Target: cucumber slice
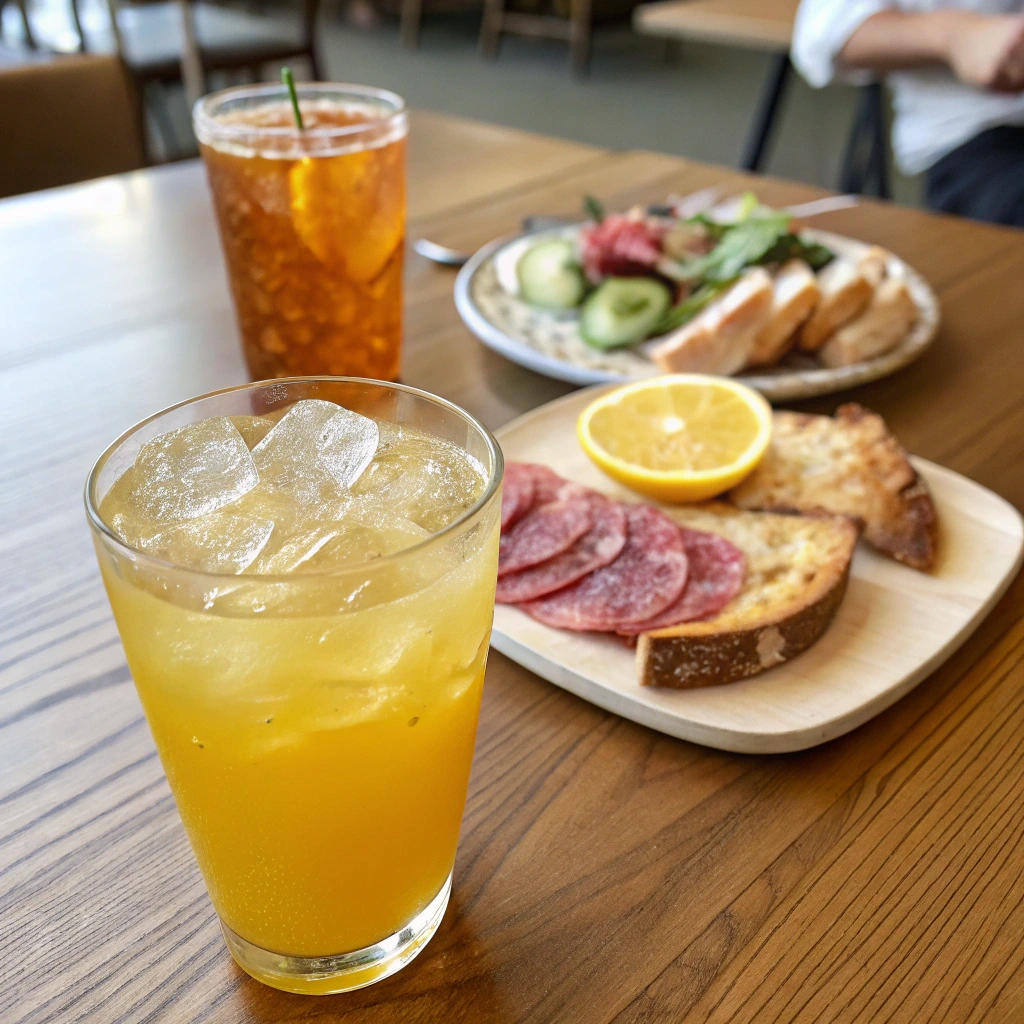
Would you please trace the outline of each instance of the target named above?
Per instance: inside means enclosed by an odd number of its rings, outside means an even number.
[[[580,331],[584,340],[593,347],[606,349],[633,344],[645,339],[668,311],[672,300],[671,292],[663,283],[651,278],[637,277],[633,278],[608,278],[588,297],[581,311]]]
[[[528,249],[519,259],[516,269],[522,296],[528,304],[554,309],[568,309],[578,306],[586,292],[586,282],[582,269],[577,262],[572,244],[566,239],[554,239],[541,242]]]

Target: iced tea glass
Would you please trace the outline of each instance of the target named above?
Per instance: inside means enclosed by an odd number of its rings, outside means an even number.
[[[408,122],[403,99],[392,93],[367,87],[335,84],[300,84],[297,89],[305,128],[298,130],[284,86],[263,85],[232,88],[198,100],[192,119],[211,188],[246,360],[253,380],[299,375],[345,375],[393,381],[399,377],[402,333],[402,282],[406,211],[405,147]]]
[[[492,618],[497,562],[502,458],[491,434],[458,407],[414,389],[356,380],[308,379],[256,384],[207,395],[158,413],[125,433],[101,455],[86,484],[86,504],[99,564],[133,678],[191,845],[234,958],[252,977],[283,990],[321,995],[358,988],[386,977],[412,959],[435,933],[447,903],[471,763]],[[274,453],[274,432],[302,402],[315,413],[330,401],[380,424],[380,448],[335,516],[340,527],[325,530],[321,506],[310,519],[324,546],[289,515],[288,489],[296,486],[294,467],[275,476],[259,458]],[[196,428],[211,435],[233,429],[243,434],[242,459],[255,458],[261,481],[231,503],[173,526],[149,539],[126,519],[123,482],[150,472],[169,442]],[[480,479],[462,505],[444,506],[441,465],[457,448]],[[194,465],[177,474],[156,474],[159,500],[201,478]],[[220,480],[237,473],[238,458],[217,455],[206,441]],[[398,528],[412,534],[393,551],[366,547]],[[393,509],[414,499],[420,524],[392,518]],[[195,569],[190,537],[218,550],[198,549],[205,569]],[[284,533],[278,541],[259,532],[271,519]],[[225,556],[245,555],[229,572]]]

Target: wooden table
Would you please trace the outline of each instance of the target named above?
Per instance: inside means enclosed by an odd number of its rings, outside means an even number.
[[[768,52],[788,52],[799,0],[670,0],[666,2],[644,4],[637,8],[634,20],[635,27],[648,34],[681,37]]]
[[[769,67],[751,121],[738,166],[745,170],[761,171],[793,70],[789,54],[799,0],[663,0],[641,4],[634,10],[633,25],[638,32],[671,40],[694,40],[768,53]],[[843,192],[864,192],[873,184],[875,196],[889,198],[888,145],[884,96],[879,82],[862,87],[860,101],[841,165],[839,187]]]
[[[0,362],[0,559],[0,1018],[4,1023],[73,1022],[508,1022],[1006,1022],[1024,1020],[1024,802],[1024,583],[1019,579],[970,642],[912,694],[854,734],[799,755],[733,756],[676,741],[605,713],[492,654],[451,905],[431,946],[399,976],[358,993],[319,1000],[277,993],[246,978],[227,954],[143,720],[95,567],[79,495],[89,465],[110,439],[145,413],[244,377],[202,171],[190,163],[0,203],[0,291],[5,327]],[[846,395],[881,410],[909,447],[1024,505],[1022,353],[1024,234],[868,202],[822,218],[822,226],[890,246],[923,272],[941,296],[945,325],[932,351],[901,374]],[[741,175],[650,153],[615,153],[429,115],[416,115],[411,153],[413,233],[468,247],[514,228],[524,213],[572,214],[582,193],[595,193],[614,207],[719,183],[744,188]],[[500,360],[470,337],[453,311],[450,272],[410,258],[406,379],[459,402],[494,427],[567,389]],[[760,179],[762,197],[776,204],[812,198],[811,188]],[[831,410],[836,397],[805,406]]]

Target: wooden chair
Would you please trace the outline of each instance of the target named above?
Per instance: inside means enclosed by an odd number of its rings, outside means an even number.
[[[610,20],[620,15],[626,18],[635,4],[629,0],[597,0],[597,7],[594,0],[555,0],[553,13],[541,13],[537,11],[507,9],[505,0],[484,0],[484,11],[480,36],[480,48],[483,55],[489,58],[496,57],[503,34],[510,34],[567,41],[569,47],[570,65],[574,74],[583,77],[589,72],[595,22],[599,20]]]
[[[136,169],[146,164],[142,139],[138,131],[137,100],[131,89],[131,81],[118,57],[110,55],[6,55],[0,49],[0,137],[3,141],[3,158],[0,162],[0,196],[7,196]]]
[[[82,52],[113,52],[120,56],[142,98],[139,117],[144,117],[144,106],[149,93],[170,84],[183,82],[189,104],[205,92],[210,72],[242,72],[249,78],[258,81],[266,65],[305,60],[313,80],[322,78],[318,51],[317,20],[320,0],[302,0],[300,20],[296,27],[284,26],[279,20],[198,0],[158,0],[140,3],[129,0],[106,0],[109,22],[101,31],[84,29],[79,0],[70,0],[71,10]],[[160,106],[156,102],[153,111],[159,122]],[[166,118],[162,134],[169,134]]]

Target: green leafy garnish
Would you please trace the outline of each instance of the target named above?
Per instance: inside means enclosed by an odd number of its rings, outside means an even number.
[[[729,281],[703,284],[684,299],[667,311],[665,315],[654,327],[651,331],[652,336],[662,335],[680,328],[690,321],[707,306],[733,282]]]
[[[585,195],[583,201],[583,209],[588,218],[598,223],[602,222],[605,217],[605,211],[602,203],[597,199],[590,195]]]
[[[790,220],[789,214],[770,214],[765,216],[753,217],[732,226],[723,234],[719,243],[711,252],[686,264],[686,279],[691,281],[724,282],[735,279],[747,267],[764,262],[765,256],[788,232]]]
[[[737,223],[748,220],[758,208],[759,202],[757,196],[752,192],[748,191],[741,197],[736,218]]]
[[[301,131],[305,130],[299,104],[297,92],[292,71],[287,65],[281,68],[281,81],[288,91],[297,128]]]

